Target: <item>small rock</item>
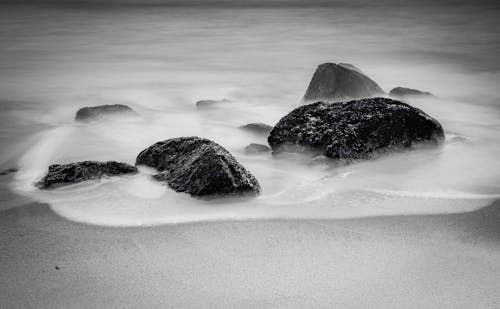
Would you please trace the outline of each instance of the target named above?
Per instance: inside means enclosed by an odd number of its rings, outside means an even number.
[[[257,154],[271,151],[271,148],[266,145],[260,144],[252,143],[245,147],[245,153],[250,154]]]
[[[227,99],[223,99],[221,100],[201,100],[196,102],[196,108],[200,110],[205,110],[220,107],[220,105],[230,103],[231,101]]]
[[[105,162],[89,161],[80,162],[58,165],[60,164],[51,165],[48,170],[48,173],[38,184],[40,188],[45,189],[58,186],[68,185],[94,179],[99,179],[104,176],[116,176],[126,174],[132,174],[137,173],[137,168],[128,164],[112,161]]]
[[[129,107],[125,105],[119,104],[115,104],[113,105],[102,105],[90,107],[85,107],[78,110],[76,114],[75,119],[77,121],[83,122],[87,122],[97,120],[102,118],[106,116],[115,115],[125,114],[132,115],[138,115],[135,111]]]
[[[0,172],[0,176],[6,175],[11,173],[15,173],[19,170],[16,168],[11,168],[1,171]]]
[[[251,123],[238,127],[241,129],[250,132],[258,134],[267,135],[271,131],[273,127],[269,125],[262,123]]]
[[[425,96],[429,97],[433,97],[434,96],[430,92],[426,92],[414,89],[401,87],[397,87],[390,90],[389,95],[390,96],[396,98],[401,98],[409,96],[421,96],[425,97]]]

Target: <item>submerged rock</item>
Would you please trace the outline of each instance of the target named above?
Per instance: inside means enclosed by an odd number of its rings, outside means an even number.
[[[357,68],[350,64],[345,64],[325,63],[318,66],[311,80],[303,99],[305,102],[316,101],[325,101],[329,102],[372,97],[385,94],[378,84],[365,75]]]
[[[258,134],[266,134],[266,135],[271,131],[273,127],[269,125],[262,123],[251,123],[238,127],[241,129],[250,132]]]
[[[44,189],[57,186],[68,185],[88,180],[99,179],[104,176],[116,176],[126,174],[132,174],[137,172],[137,168],[128,164],[112,161],[105,162],[89,161],[81,161],[83,162],[78,162],[59,165],[57,164],[49,166],[48,173],[39,183],[39,187]]]
[[[175,191],[188,193],[194,196],[237,194],[247,194],[254,195],[260,193],[260,186],[255,177],[240,164],[236,160],[226,149],[210,140],[197,137],[180,137],[159,142],[142,151],[136,159],[136,165],[146,165],[157,169],[160,173],[153,177],[160,181],[166,181]]]
[[[130,115],[138,115],[135,111],[128,106],[120,104],[115,104],[111,105],[102,105],[90,107],[85,107],[78,110],[76,114],[75,119],[77,121],[87,122],[99,119],[106,116],[113,115],[127,114]]]
[[[11,168],[4,170],[0,171],[0,176],[6,175],[11,173],[15,173],[19,170],[16,168]]]
[[[389,91],[389,96],[397,98],[400,98],[408,96],[426,96],[433,97],[433,94],[429,92],[426,92],[414,89],[401,87],[396,87]]]
[[[444,133],[440,123],[426,114],[422,111],[407,104],[387,98],[373,98],[350,101],[343,103],[331,103],[319,102],[297,108],[281,119],[271,132],[267,140],[274,153],[285,152],[305,152],[310,151],[316,154],[322,154],[335,159],[357,159],[368,158],[372,153],[397,148],[410,147],[419,143],[429,143],[438,144],[444,140]]]
[[[250,154],[257,154],[271,151],[271,148],[266,145],[254,143],[252,143],[245,147],[245,153]]]
[[[223,99],[221,100],[201,100],[196,102],[196,108],[200,110],[204,110],[218,107],[222,104],[230,103],[231,101],[227,99]]]

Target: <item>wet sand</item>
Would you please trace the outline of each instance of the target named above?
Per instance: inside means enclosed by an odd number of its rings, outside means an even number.
[[[92,307],[123,308],[187,307],[269,307],[416,308],[496,308],[500,302],[500,201],[475,212],[460,214],[382,217],[342,220],[280,220],[197,223],[138,228],[115,228],[86,225],[69,221],[54,214],[48,205],[33,203],[0,211],[0,308],[88,308]]]

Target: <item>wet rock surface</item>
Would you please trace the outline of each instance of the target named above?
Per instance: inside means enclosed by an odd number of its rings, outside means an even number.
[[[159,142],[142,151],[137,157],[136,165],[146,165],[157,169],[160,173],[152,177],[160,181],[166,181],[171,188],[178,192],[184,192],[195,196],[226,195],[230,194],[255,195],[260,193],[260,186],[256,178],[241,165],[225,148],[210,140],[197,137],[180,137]]]
[[[271,132],[267,140],[274,153],[285,152],[311,152],[317,154],[322,154],[330,158],[339,159],[362,159],[370,157],[373,153],[398,148],[407,148],[420,143],[440,144],[444,139],[444,132],[439,122],[422,111],[407,104],[395,100],[384,98],[373,98],[350,101],[343,103],[331,103],[319,102],[299,107],[281,119]]]
[[[345,64],[325,63],[318,66],[312,78],[303,98],[304,102],[319,101],[324,101],[328,102],[341,101],[353,99],[373,97],[386,94],[379,85],[364,74],[357,68],[350,64]]]
[[[102,105],[90,107],[85,107],[78,110],[75,117],[75,121],[86,122],[94,121],[100,119],[101,119],[107,116],[116,116],[121,114],[124,115],[138,115],[133,109],[128,106],[120,104],[114,104],[112,105]]]
[[[89,161],[78,162],[65,164],[56,164],[49,166],[48,173],[38,184],[39,187],[43,189],[73,184],[88,180],[99,179],[104,176],[114,176],[137,173],[137,168],[131,165],[124,163],[112,161],[105,162]]]

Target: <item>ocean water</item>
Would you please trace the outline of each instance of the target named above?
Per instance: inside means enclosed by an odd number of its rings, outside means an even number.
[[[246,5],[226,3],[221,4],[91,5],[8,5],[0,9],[0,168],[19,167],[8,186],[16,194],[47,203],[60,215],[81,222],[106,225],[149,225],[211,220],[262,218],[336,218],[385,215],[461,212],[477,209],[500,197],[500,78],[498,5],[485,2],[470,4],[452,2],[363,2],[357,5],[347,1],[308,3],[278,1],[272,5],[255,2]],[[346,165],[314,164],[302,157],[275,158],[270,155],[246,155],[242,149],[251,142],[266,143],[266,138],[239,131],[238,126],[252,122],[274,124],[289,111],[298,106],[316,66],[324,62],[347,62],[357,66],[387,91],[396,86],[405,86],[432,92],[437,98],[409,100],[410,104],[420,108],[441,122],[448,138],[442,147],[388,155],[377,159]],[[192,198],[151,180],[151,171],[142,169],[138,175],[92,181],[48,191],[40,191],[33,184],[46,174],[49,164],[88,160],[115,160],[133,164],[138,153],[155,142],[169,138],[193,135],[210,138],[226,148],[259,179],[263,192],[259,197],[251,199],[232,198],[207,201]],[[82,124],[73,121],[79,107],[115,103],[128,104],[141,116]],[[229,98],[233,103],[212,111],[196,111],[196,100]],[[4,208],[10,207],[8,200],[2,199]]]

